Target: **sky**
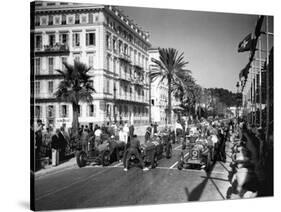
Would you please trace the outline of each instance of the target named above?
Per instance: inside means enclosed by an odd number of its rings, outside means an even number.
[[[192,74],[198,84],[205,88],[215,87],[220,88],[224,88],[236,92],[236,84],[239,79],[239,71],[244,68],[248,61],[248,52],[238,53],[238,44],[247,35],[254,30],[258,15],[252,15],[204,12],[183,10],[174,10],[136,7],[119,7],[124,13],[144,30],[150,32],[150,42],[153,47],[169,48],[171,47],[176,49],[180,52],[184,52],[184,59],[189,62],[186,68],[192,71]]]

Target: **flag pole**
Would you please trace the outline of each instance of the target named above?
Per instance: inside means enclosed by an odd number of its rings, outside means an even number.
[[[259,77],[260,75],[259,80],[259,104],[260,102],[259,107],[260,105],[259,112],[260,117],[259,119],[259,124],[261,129],[262,125],[262,71],[261,58],[262,60],[261,55],[262,44],[261,41],[261,37],[259,37]]]
[[[270,103],[270,91],[269,86],[270,82],[269,77],[269,45],[269,41],[268,34],[269,36],[268,21],[268,16],[266,16],[266,98],[267,96],[266,101],[266,142],[268,142],[269,132],[270,113],[269,109]]]

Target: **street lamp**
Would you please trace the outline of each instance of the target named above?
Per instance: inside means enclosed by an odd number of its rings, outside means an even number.
[[[236,108],[236,115],[237,119],[239,115],[238,112],[239,112],[238,109],[239,106],[238,97],[240,84],[238,80],[236,84],[237,89],[236,98],[237,103]]]

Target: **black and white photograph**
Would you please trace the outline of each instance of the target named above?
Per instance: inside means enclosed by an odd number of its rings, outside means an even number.
[[[257,14],[199,11],[185,8],[177,9],[101,4],[90,0],[84,2],[34,1],[30,3],[30,189],[30,209],[35,211],[58,210],[131,206],[133,211],[135,206],[214,201],[241,200],[274,196],[274,56],[274,14]]]

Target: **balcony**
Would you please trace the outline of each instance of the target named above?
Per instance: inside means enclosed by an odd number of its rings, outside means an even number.
[[[68,55],[70,53],[69,48],[70,47],[66,44],[63,44],[57,43],[53,45],[45,45],[41,48],[36,48],[35,50],[35,54],[36,56],[45,55],[55,55],[53,54]]]
[[[142,64],[140,63],[135,61],[133,64],[133,65],[135,68],[135,69],[139,70],[143,70],[144,68]]]
[[[120,54],[119,52],[119,59],[125,62],[130,63],[131,63],[131,59],[129,55],[126,54],[121,52]]]

